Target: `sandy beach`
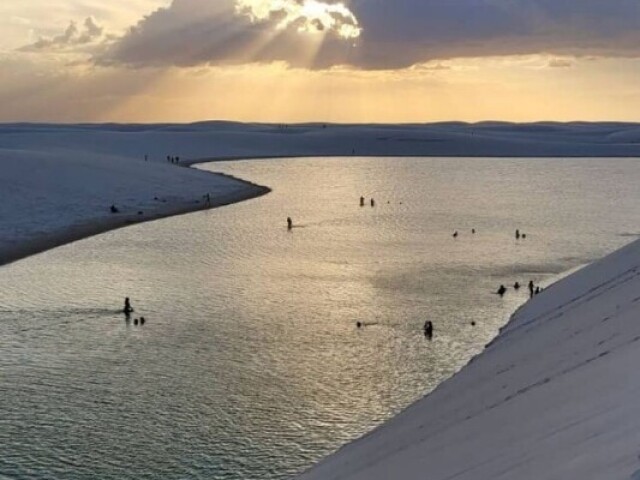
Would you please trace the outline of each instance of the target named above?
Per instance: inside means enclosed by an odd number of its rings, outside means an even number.
[[[1,178],[0,213],[3,223],[3,230],[0,236],[0,266],[36,253],[100,233],[134,224],[186,213],[218,207],[264,195],[269,192],[268,188],[225,175],[174,165],[166,165],[112,156],[108,157],[84,152],[47,153],[40,151],[14,151],[0,150],[0,161],[3,171]],[[110,211],[111,205],[116,206],[117,214]]]
[[[126,213],[115,215],[103,215],[98,218],[84,222],[70,225],[41,236],[37,236],[26,241],[16,242],[9,242],[0,251],[0,266],[4,265],[47,250],[112,230],[140,223],[158,220],[163,218],[217,208],[258,197],[269,193],[271,189],[242,180],[229,178],[230,182],[240,183],[232,192],[212,196],[209,204],[202,200],[180,201],[169,204],[163,204],[145,212],[144,216],[136,213]]]

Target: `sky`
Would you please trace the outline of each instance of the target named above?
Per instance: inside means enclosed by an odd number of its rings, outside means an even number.
[[[214,119],[281,123],[313,121],[372,123],[503,120],[510,121],[640,121],[640,0],[108,0],[2,0],[0,10],[0,122],[188,122]]]

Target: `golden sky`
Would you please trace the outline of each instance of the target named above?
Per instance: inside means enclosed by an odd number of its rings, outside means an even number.
[[[554,120],[607,120],[640,121],[640,2],[633,0],[453,0],[353,0],[349,3],[329,0],[28,0],[6,0],[0,4],[0,121],[106,122],[184,122],[215,119],[270,122],[332,121],[337,122],[404,122],[504,120],[519,121]]]

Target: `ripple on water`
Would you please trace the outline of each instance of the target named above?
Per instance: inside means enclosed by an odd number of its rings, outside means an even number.
[[[488,342],[528,293],[509,293],[503,300],[491,294],[497,286],[532,277],[539,281],[610,251],[628,240],[620,235],[640,219],[637,160],[393,159],[302,159],[264,162],[217,163],[214,168],[274,187],[272,195],[230,207],[134,226],[70,245],[3,268],[0,277],[0,472],[7,478],[124,479],[284,479],[400,411],[462,366]],[[128,324],[119,311],[125,296],[131,296],[136,311],[133,317],[146,316],[145,327]],[[436,324],[434,341],[425,340],[420,329],[427,318]],[[377,198],[377,208],[357,206],[360,195]],[[527,243],[514,241],[515,227],[531,233]],[[299,227],[287,232],[285,217],[291,216]],[[457,229],[462,234],[455,242],[450,235]],[[369,325],[357,330],[358,320]]]

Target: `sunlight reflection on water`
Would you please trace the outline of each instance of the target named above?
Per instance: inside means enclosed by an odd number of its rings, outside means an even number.
[[[460,368],[489,341],[527,294],[510,292],[503,301],[491,293],[501,284],[547,279],[627,243],[640,220],[639,163],[635,160],[429,159],[296,159],[212,164],[203,168],[230,173],[274,188],[272,195],[230,207],[140,225],[79,242],[3,268],[0,274],[0,472],[9,478],[139,478],[285,479],[402,409]],[[118,311],[125,296],[131,296],[137,313],[149,319],[144,328],[126,324]],[[426,342],[420,329],[426,318],[436,323],[435,341]],[[377,198],[377,208],[357,206],[360,195]],[[530,234],[524,243],[512,238],[516,227]],[[287,215],[300,227],[287,232]],[[374,324],[358,331],[357,320]],[[455,229],[462,233],[456,241],[450,236]]]

